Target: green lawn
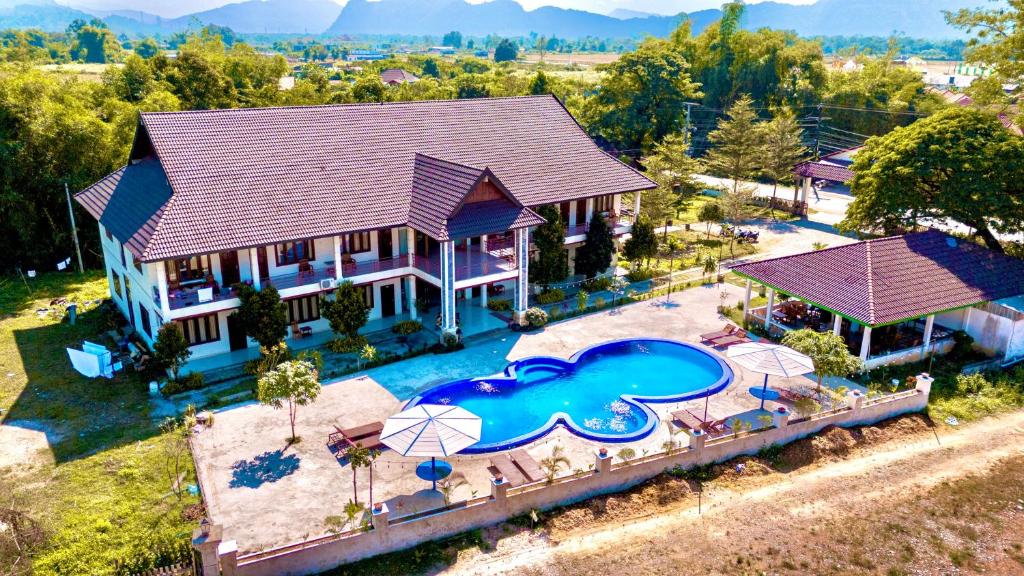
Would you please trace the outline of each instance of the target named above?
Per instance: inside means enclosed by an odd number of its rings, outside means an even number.
[[[175,554],[188,540],[194,522],[184,520],[183,510],[199,501],[193,497],[178,498],[171,493],[162,452],[165,438],[159,432],[159,423],[149,418],[146,391],[147,377],[128,371],[111,380],[89,380],[72,371],[64,347],[77,346],[85,339],[111,344],[104,335],[111,326],[109,316],[85,303],[107,298],[107,283],[104,274],[92,271],[81,278],[70,274],[46,274],[30,281],[31,293],[20,278],[3,278],[0,293],[0,405],[3,424],[46,431],[47,441],[43,447],[30,447],[28,462],[0,462],[0,493],[14,496],[14,508],[41,524],[46,536],[44,545],[32,553],[32,574],[112,574],[145,567]],[[56,315],[37,313],[58,296],[83,304],[75,327]],[[12,558],[0,558],[0,574],[8,570]],[[194,482],[194,473],[189,467],[185,483]]]

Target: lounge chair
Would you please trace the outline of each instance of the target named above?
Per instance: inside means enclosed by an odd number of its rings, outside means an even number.
[[[747,336],[747,332],[743,330],[736,330],[734,333],[724,337],[716,339],[710,341],[710,344],[715,347],[728,347],[732,345],[751,342],[752,340]]]
[[[779,394],[780,399],[794,404],[802,399],[814,397],[810,394],[785,388],[781,388],[779,389],[775,389]]]
[[[689,410],[681,409],[671,413],[672,419],[686,429],[692,430],[703,429],[703,421],[689,412]]]
[[[724,328],[718,331],[709,333],[701,334],[700,338],[702,342],[713,340],[731,335],[739,328],[731,324],[726,324]]]
[[[503,453],[491,458],[489,461],[490,465],[494,468],[514,487],[521,485],[527,482],[527,478],[511,459],[509,455]]]
[[[538,482],[547,478],[547,475],[535,459],[524,449],[519,449],[511,451],[510,456],[514,463],[523,473],[530,482]]]
[[[376,435],[376,443],[379,443],[379,437],[380,433],[383,429],[383,422],[375,422],[347,429],[343,429],[335,426],[336,432],[329,434],[327,445],[331,448],[339,448],[350,445],[354,442],[369,439]],[[364,447],[368,446],[364,443]]]
[[[700,429],[709,434],[720,434],[726,432],[731,429],[727,423],[727,419],[723,418],[718,418],[713,415],[708,413],[706,418],[691,411],[687,410],[691,417],[695,419],[699,424]]]

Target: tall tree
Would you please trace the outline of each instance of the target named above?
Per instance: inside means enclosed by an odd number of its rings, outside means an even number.
[[[738,193],[743,182],[755,178],[763,168],[764,148],[763,128],[757,123],[757,115],[753,107],[753,101],[745,94],[726,110],[726,118],[720,119],[715,130],[707,136],[714,146],[707,154],[706,165],[715,173],[733,180],[732,189],[733,193]]]
[[[351,339],[358,337],[358,331],[367,323],[370,309],[366,304],[363,297],[362,288],[355,287],[351,281],[344,281],[335,289],[334,301],[322,299],[320,307],[322,316],[327,319],[333,331],[342,334]]]
[[[678,211],[687,209],[690,202],[703,187],[701,182],[694,177],[700,170],[701,163],[687,154],[688,144],[684,135],[674,134],[667,137],[653,149],[653,154],[645,160],[648,175],[658,183],[658,188],[644,192],[641,204],[641,213],[645,216],[656,226],[664,225],[675,216]]]
[[[424,60],[421,70],[422,75],[440,79],[440,70],[436,59],[432,58],[428,58]]]
[[[510,39],[504,38],[498,44],[495,49],[494,56],[494,61],[496,62],[515,61],[518,55],[518,46],[512,41]]]
[[[176,322],[168,322],[159,328],[153,347],[155,359],[160,367],[171,371],[173,379],[177,380],[179,371],[192,353],[186,340],[180,325]]]
[[[771,121],[764,125],[764,141],[765,149],[763,173],[773,181],[773,188],[771,210],[774,219],[774,203],[779,183],[790,184],[795,182],[793,168],[807,156],[808,151],[802,142],[802,131],[793,114],[786,110],[780,110]]]
[[[685,103],[701,95],[698,85],[691,80],[689,72],[690,64],[668,42],[661,40],[647,39],[635,51],[625,53],[616,62],[602,66],[605,76],[600,89],[591,101],[593,121],[590,129],[621,150],[649,150],[668,135],[680,131],[685,114]]]
[[[591,278],[606,271],[611,264],[614,253],[614,240],[607,222],[599,212],[595,212],[587,229],[584,244],[576,249],[574,264],[575,273]]]
[[[534,234],[534,243],[537,249],[536,259],[530,263],[529,269],[531,280],[546,288],[552,283],[564,280],[568,275],[568,267],[565,255],[565,225],[561,219],[559,210],[550,205],[545,205],[539,208],[538,213],[546,222],[535,229]]]
[[[1020,80],[1024,75],[1024,3],[1020,0],[1010,0],[991,7],[969,9],[963,8],[956,12],[946,12],[946,19],[952,25],[963,29],[974,36],[968,43],[968,47],[964,55],[965,60],[973,62],[982,62],[994,67],[995,73],[1001,84],[1014,85],[1014,94],[1020,94]]]
[[[860,370],[863,365],[859,358],[851,354],[844,340],[839,336],[830,331],[826,332],[818,332],[808,329],[789,331],[783,338],[782,344],[806,355],[812,359],[816,374],[819,394],[825,377],[845,377]]]
[[[261,403],[277,409],[287,406],[291,430],[290,443],[300,441],[295,432],[295,425],[298,407],[314,402],[322,389],[318,377],[318,372],[314,363],[306,360],[294,360],[281,363],[277,367],[261,376],[257,383],[257,397]]]
[[[698,213],[698,221],[706,224],[707,232],[707,238],[710,239],[710,231],[712,224],[722,222],[725,217],[724,212],[720,203],[716,201],[709,201],[702,205]]]
[[[279,293],[273,286],[264,286],[261,290],[257,290],[251,286],[243,284],[239,287],[240,306],[233,314],[237,316],[240,325],[248,336],[254,339],[265,349],[269,349],[283,341],[287,334],[287,322],[285,305],[281,300]]]
[[[1024,179],[1024,139],[1011,134],[994,115],[982,111],[958,107],[952,107],[885,135],[871,139],[857,155],[853,165],[854,176],[850,183],[854,199],[839,227],[846,231],[894,233],[917,226],[925,219],[936,221],[952,220],[971,227],[991,250],[1003,251],[996,233],[1016,233],[1024,230],[1024,196],[1021,192]]]
[[[623,256],[628,260],[639,266],[640,265],[648,266],[651,258],[657,255],[658,243],[653,224],[646,218],[640,216],[632,226],[631,235],[626,241],[623,247]]]
[[[547,75],[542,71],[538,71],[536,75],[532,78],[528,88],[529,93],[532,95],[541,95],[550,94],[552,91],[551,81]]]
[[[458,49],[462,47],[463,39],[462,34],[458,31],[450,31],[443,36],[442,43],[443,46],[447,46]]]

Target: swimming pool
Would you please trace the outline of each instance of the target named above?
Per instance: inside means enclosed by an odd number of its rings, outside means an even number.
[[[510,363],[501,375],[453,381],[431,388],[408,402],[407,408],[421,403],[456,404],[481,417],[483,422],[481,440],[463,452],[476,453],[504,450],[530,442],[546,434],[560,424],[581,437],[604,442],[626,442],[640,439],[651,433],[660,422],[647,403],[684,401],[717,393],[732,383],[733,373],[726,363],[703,347],[671,340],[651,339],[627,339],[608,342],[583,349],[568,360],[551,357],[530,357]]]

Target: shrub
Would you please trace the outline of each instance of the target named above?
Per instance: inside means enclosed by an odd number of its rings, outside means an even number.
[[[494,311],[511,311],[512,307],[512,301],[509,299],[492,299],[488,301],[487,308]]]
[[[584,290],[580,290],[576,296],[576,300],[577,310],[581,312],[585,311],[587,307],[588,303],[589,296],[588,292]]]
[[[556,288],[544,291],[537,296],[537,302],[544,305],[556,303],[563,301],[566,297],[564,291]]]
[[[354,338],[358,336],[358,331],[368,322],[370,308],[364,303],[362,289],[356,287],[349,281],[345,281],[338,286],[335,292],[335,297],[333,301],[322,299],[320,307],[321,315],[328,320],[332,330],[349,338]]]
[[[594,299],[594,307],[599,310],[604,308],[606,304],[606,300],[602,297],[599,296]]]
[[[531,327],[541,327],[547,324],[549,320],[548,314],[543,309],[536,307],[530,307],[525,314],[525,318]]]
[[[598,291],[607,290],[611,285],[611,278],[607,277],[598,277],[587,280],[584,286],[587,291],[592,293]]]
[[[423,329],[422,323],[416,320],[406,320],[396,323],[391,329],[392,332],[401,336],[408,336],[417,333]]]
[[[161,393],[166,397],[188,391],[202,389],[205,385],[205,380],[202,373],[194,372],[169,381],[161,388]]]
[[[331,351],[337,353],[352,353],[360,351],[367,342],[366,338],[362,336],[353,337],[345,337],[331,340],[327,345],[327,348]]]
[[[156,362],[161,368],[170,370],[174,379],[178,379],[178,374],[181,367],[192,354],[179,323],[169,322],[159,328],[153,348]]]
[[[630,282],[638,282],[648,280],[654,276],[654,272],[649,268],[641,268],[630,271],[626,276]]]
[[[951,351],[947,354],[946,359],[953,362],[959,362],[967,360],[971,354],[974,341],[972,337],[962,330],[954,331],[951,338],[954,340],[954,345]]]
[[[549,312],[549,321],[556,321],[563,316],[562,308],[557,306],[552,308]]]

